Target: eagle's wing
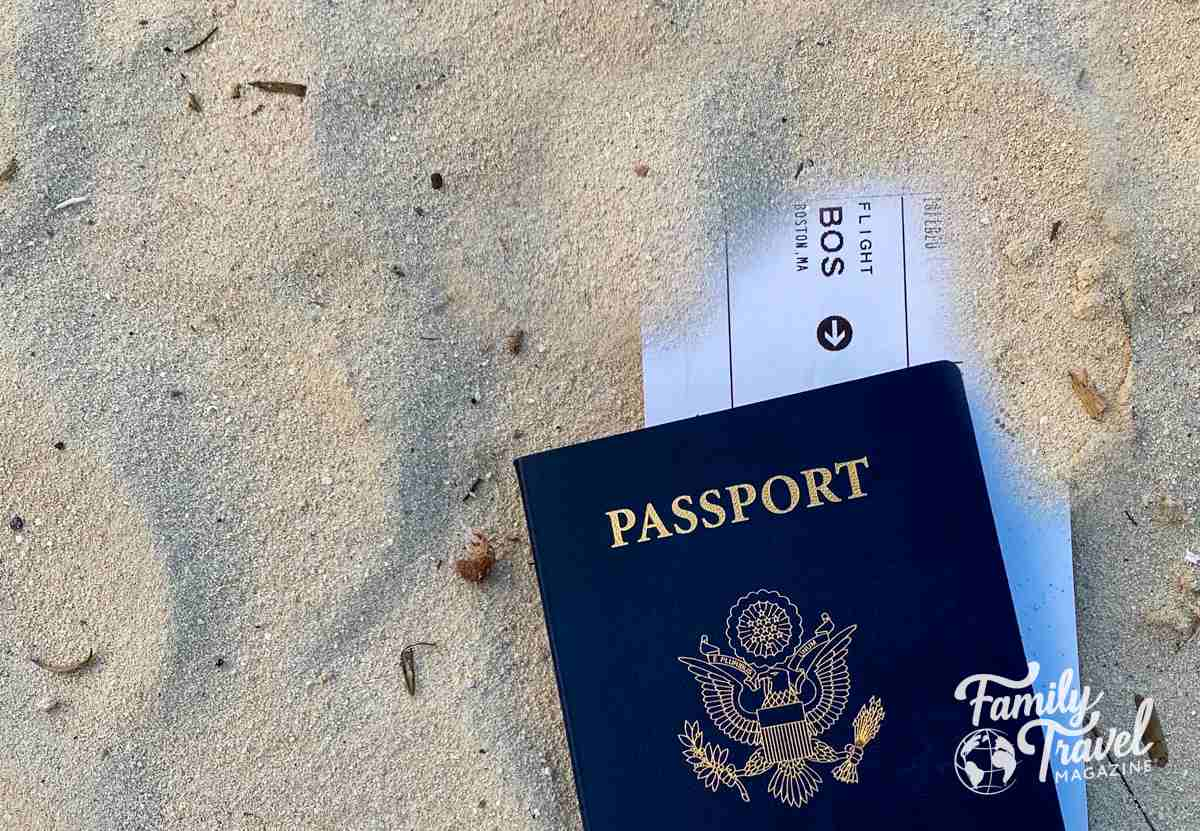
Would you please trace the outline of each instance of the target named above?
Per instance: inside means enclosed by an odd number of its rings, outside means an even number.
[[[841,716],[848,702],[850,685],[850,678],[846,660],[849,645],[857,625],[851,625],[834,634],[820,649],[811,661],[808,676],[815,686],[817,691],[812,702],[808,703],[806,720],[810,726],[813,735],[819,735],[834,725]]]
[[[753,715],[745,712],[738,704],[738,695],[742,688],[740,680],[716,666],[691,657],[680,657],[679,661],[685,665],[700,685],[702,698],[707,714],[716,727],[729,738],[748,745],[758,745],[760,725]]]

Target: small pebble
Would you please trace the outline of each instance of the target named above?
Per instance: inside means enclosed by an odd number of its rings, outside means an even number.
[[[10,520],[9,525],[10,529],[15,532],[20,532],[24,527],[25,523],[23,518],[18,515],[14,515]]]
[[[645,177],[648,175],[650,168],[645,162],[639,162],[634,165],[633,172],[639,177]]]
[[[439,172],[433,172],[430,177],[431,187],[435,190],[441,190],[444,184],[443,175]]]
[[[1011,241],[1004,249],[1004,253],[1009,262],[1018,267],[1026,266],[1032,262],[1038,251],[1038,242],[1028,238]]]
[[[222,657],[218,657],[215,661],[215,667],[219,668],[223,667],[225,663],[225,659]]]
[[[60,440],[54,443],[53,447],[57,450],[62,451],[66,449],[65,442]]]
[[[1161,523],[1173,525],[1183,524],[1188,519],[1186,507],[1181,501],[1169,495],[1161,495],[1156,498],[1148,498],[1143,501],[1143,506],[1152,508],[1152,519]]]
[[[1106,306],[1106,297],[1103,291],[1096,289],[1075,292],[1072,302],[1072,314],[1076,319],[1085,320],[1094,320],[1102,316]]]
[[[58,707],[60,703],[57,699],[51,696],[45,696],[37,700],[36,705],[35,705],[38,711],[45,713],[49,713]]]
[[[1076,271],[1076,285],[1081,290],[1087,290],[1095,287],[1105,275],[1106,270],[1098,258],[1087,258],[1080,263]]]
[[[1102,224],[1105,236],[1111,241],[1118,242],[1128,237],[1132,230],[1132,223],[1128,215],[1121,209],[1111,206],[1104,215]]]

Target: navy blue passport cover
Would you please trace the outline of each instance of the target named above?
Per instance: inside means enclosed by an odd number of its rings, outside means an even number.
[[[1024,678],[1026,666],[959,370],[943,361],[520,458],[517,462],[584,824],[588,831],[655,829],[961,829],[1063,828],[1054,785],[1038,781],[1042,733],[1031,732],[1039,756],[1020,755],[1009,777],[975,753],[974,791],[956,761],[963,738],[975,730],[970,704],[953,697],[960,680],[977,672]],[[1015,722],[990,723],[986,709],[979,727],[1000,729],[1015,745]]]

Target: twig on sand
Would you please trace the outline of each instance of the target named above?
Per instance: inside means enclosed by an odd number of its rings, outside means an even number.
[[[250,81],[250,85],[265,92],[283,94],[289,94],[302,98],[306,97],[307,89],[306,85],[292,82],[272,81]]]
[[[54,211],[62,210],[75,205],[83,203],[91,199],[90,194],[66,199],[54,206]]]
[[[417,646],[428,646],[433,647],[437,644],[430,642],[415,642],[404,647],[401,653],[400,661],[406,689],[410,696],[415,696],[416,688],[416,681],[414,647]]]
[[[214,26],[202,39],[181,51],[185,54],[190,53],[202,47],[218,30],[219,26]]]

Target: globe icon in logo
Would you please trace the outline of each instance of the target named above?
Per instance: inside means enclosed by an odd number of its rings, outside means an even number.
[[[961,783],[975,794],[987,796],[999,794],[1010,788],[1015,782],[1014,775],[1017,764],[1017,757],[1012,742],[1001,732],[987,727],[968,733],[957,746],[954,759],[955,771]]]

